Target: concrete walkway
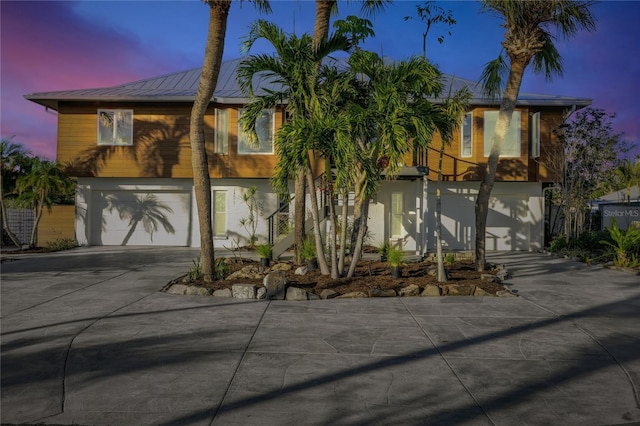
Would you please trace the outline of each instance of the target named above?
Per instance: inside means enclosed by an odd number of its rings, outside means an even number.
[[[157,292],[165,283],[187,271],[198,250],[182,248],[84,248],[50,255],[9,256],[20,259],[1,263],[2,402],[1,422],[12,424],[147,425],[524,425],[607,425],[640,422],[640,277],[539,254],[525,253],[498,253],[488,260],[506,264],[515,276],[508,283],[521,297],[382,298],[299,302],[238,300],[173,295]]]

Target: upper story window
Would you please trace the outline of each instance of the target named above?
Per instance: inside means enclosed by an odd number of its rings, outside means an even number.
[[[540,157],[540,112],[536,112],[530,116],[530,155],[532,158],[536,158]]]
[[[461,129],[461,157],[471,157],[472,155],[473,144],[472,135],[472,127],[473,115],[471,111],[463,117]]]
[[[273,154],[274,121],[274,111],[270,109],[265,109],[257,119],[255,128],[258,138],[258,144],[252,144],[247,140],[246,135],[241,132],[240,125],[238,131],[238,154]],[[241,108],[239,111],[239,117],[243,113]]]
[[[214,152],[218,154],[228,154],[228,140],[229,136],[228,121],[228,109],[221,109],[215,108],[215,122],[214,145]]]
[[[100,109],[97,114],[98,120],[98,136],[97,145],[107,145],[128,146],[133,145],[133,110],[116,110]]]
[[[514,111],[512,117],[511,122],[506,134],[500,157],[520,157],[520,144],[521,138],[520,133],[521,127],[520,118],[521,116],[520,111]],[[490,155],[495,129],[495,127],[499,112],[497,111],[484,111],[484,156],[487,157]]]

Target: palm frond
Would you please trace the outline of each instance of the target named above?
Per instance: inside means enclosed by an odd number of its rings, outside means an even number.
[[[509,70],[509,66],[503,55],[501,53],[497,58],[487,63],[481,75],[480,80],[483,92],[486,96],[493,99],[497,99],[502,92]]]

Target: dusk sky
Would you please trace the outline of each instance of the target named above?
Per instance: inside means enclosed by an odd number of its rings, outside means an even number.
[[[0,133],[3,138],[14,136],[13,141],[22,144],[34,154],[55,160],[56,146],[56,114],[23,98],[27,93],[112,86],[202,66],[208,21],[208,7],[200,0],[165,1],[11,1],[1,0],[0,8]],[[528,69],[521,91],[589,98],[593,100],[592,106],[617,114],[613,127],[635,146],[633,154],[640,154],[640,1],[602,1],[592,8],[597,20],[597,32],[582,32],[570,40],[557,39],[556,44],[564,60],[565,75],[548,82]],[[438,2],[442,8],[451,9],[457,22],[442,45],[436,42],[437,36],[447,32],[443,26],[433,28],[428,39],[427,55],[443,72],[472,80],[478,80],[484,65],[499,54],[503,31],[496,16],[480,13],[479,3],[468,1]],[[363,47],[394,59],[404,59],[421,51],[423,25],[416,19],[405,22],[402,17],[415,14],[417,1],[396,1],[383,12],[372,19],[376,36],[365,43]],[[311,0],[271,1],[273,13],[261,17],[280,24],[286,32],[312,33],[315,5]],[[230,11],[224,59],[240,58],[240,43],[251,22],[260,17],[249,2],[234,2]],[[359,2],[339,3],[339,19],[359,12]]]

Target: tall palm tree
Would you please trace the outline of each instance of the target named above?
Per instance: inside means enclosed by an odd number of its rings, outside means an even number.
[[[295,193],[294,214],[294,244],[296,261],[298,264],[301,260],[299,249],[305,240],[304,223],[306,215],[305,198],[305,184],[306,176],[304,170],[296,170],[294,188]],[[338,9],[337,0],[316,0],[316,12],[314,24],[313,43],[315,47],[328,38],[331,20],[331,16],[338,14]],[[361,10],[363,14],[368,15],[374,14],[383,9],[392,0],[363,0]],[[318,70],[321,64],[318,62],[316,66]]]
[[[628,159],[621,162],[615,170],[615,174],[618,181],[626,191],[626,200],[627,204],[630,204],[631,196],[631,188],[636,185],[640,187],[640,162],[633,163],[631,160]]]
[[[211,187],[204,133],[204,117],[215,90],[222,60],[228,15],[231,7],[232,0],[203,0],[209,7],[209,18],[208,33],[202,70],[190,117],[190,130],[189,134],[192,154],[192,163],[195,195],[199,221],[201,251],[200,255],[203,277],[204,281],[214,281],[214,254],[213,241]],[[256,5],[261,11],[268,12],[270,8],[267,0],[248,0]]]
[[[259,38],[268,41],[275,49],[275,55],[251,55],[240,63],[238,70],[238,80],[242,89],[254,95],[252,83],[254,75],[261,73],[264,77],[282,86],[282,90],[255,97],[246,107],[240,120],[243,129],[247,134],[250,141],[256,139],[255,130],[256,120],[265,108],[273,108],[287,100],[292,119],[284,124],[275,135],[276,150],[279,160],[274,181],[274,185],[279,192],[287,193],[287,180],[293,176],[297,177],[302,172],[308,184],[310,179],[309,193],[313,205],[311,211],[314,222],[318,222],[314,227],[317,253],[323,253],[319,230],[319,222],[315,194],[312,183],[310,151],[316,147],[318,142],[326,137],[325,133],[329,127],[319,114],[321,110],[317,93],[320,80],[316,65],[330,54],[337,51],[346,51],[349,47],[349,42],[342,34],[337,33],[315,46],[311,37],[305,34],[298,38],[295,34],[288,36],[274,24],[259,19],[252,27],[249,35],[242,46],[247,52]],[[323,256],[319,256],[319,266],[323,274],[329,274],[328,266]],[[305,195],[296,194],[296,205]]]
[[[3,138],[0,143],[0,214],[2,217],[2,228],[15,246],[20,246],[21,244],[18,238],[10,229],[7,216],[6,201],[7,196],[14,195],[16,188],[16,182],[20,175],[24,174],[26,171],[25,167],[28,159],[28,154],[22,145],[12,142],[12,138],[6,139]]]
[[[508,59],[508,63],[501,53],[498,58],[488,63],[481,77],[485,93],[492,97],[498,97],[504,81],[503,77],[508,73],[497,120],[486,172],[482,178],[475,206],[476,221],[475,254],[476,269],[482,272],[485,268],[485,236],[489,201],[495,180],[498,161],[517,101],[524,72],[532,60],[535,73],[544,72],[548,80],[554,74],[562,75],[561,57],[553,43],[554,37],[551,30],[568,39],[582,29],[591,31],[595,29],[595,19],[589,8],[594,2],[587,0],[483,0],[483,11],[495,14],[502,19],[505,33],[502,45]]]
[[[58,163],[35,157],[31,159],[31,167],[28,174],[19,177],[16,183],[16,187],[18,191],[18,203],[23,206],[32,208],[35,214],[34,223],[30,240],[29,247],[35,247],[37,243],[37,233],[38,225],[43,214],[45,207],[50,209],[54,200],[63,196],[73,190],[74,186],[73,181],[66,176]]]
[[[363,95],[359,104],[353,106],[351,111],[353,135],[361,161],[355,166],[354,228],[352,237],[353,257],[347,276],[353,276],[358,261],[361,256],[370,198],[376,193],[383,171],[389,177],[395,176],[403,164],[404,155],[412,149],[428,146],[437,131],[445,141],[450,140],[460,120],[442,105],[437,105],[429,101],[426,97],[439,97],[443,89],[439,70],[423,58],[418,56],[393,64],[385,64],[382,58],[372,52],[360,51],[353,54],[349,61],[353,72],[365,76],[361,83],[363,90]]]

